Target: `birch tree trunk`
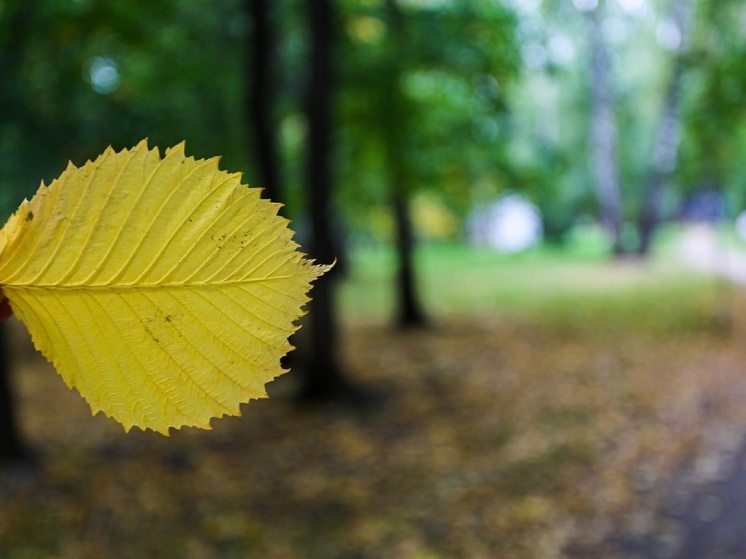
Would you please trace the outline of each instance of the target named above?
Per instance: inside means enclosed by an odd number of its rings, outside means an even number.
[[[681,118],[680,113],[682,80],[686,67],[686,56],[689,40],[692,7],[691,0],[671,0],[672,20],[678,29],[680,36],[680,43],[674,62],[670,78],[665,91],[652,159],[649,170],[638,229],[640,241],[637,254],[645,258],[649,253],[655,231],[660,224],[661,216],[661,201],[663,192],[670,175],[676,166],[681,137]]]
[[[600,220],[611,236],[614,255],[621,255],[624,251],[621,235],[622,231],[623,207],[619,175],[618,148],[618,133],[614,110],[613,71],[600,17],[597,9],[586,14],[591,54],[589,71],[591,112],[591,166],[600,208]]]

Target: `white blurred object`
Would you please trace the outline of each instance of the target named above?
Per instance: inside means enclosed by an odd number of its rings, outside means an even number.
[[[746,241],[746,211],[742,211],[737,217],[735,221],[735,230],[738,236],[741,240]]]
[[[479,209],[474,212],[471,217],[469,227],[471,240],[478,244],[485,244],[502,252],[517,252],[528,249],[538,243],[543,235],[543,231],[540,212],[537,207],[519,194],[510,194],[500,198],[494,203]]]

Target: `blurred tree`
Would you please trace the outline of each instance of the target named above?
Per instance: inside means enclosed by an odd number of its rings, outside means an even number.
[[[0,322],[0,461],[9,460],[20,460],[28,458],[28,452],[21,439],[20,429],[17,422],[17,415],[15,409],[15,401],[11,386],[11,367],[10,348],[8,340],[7,324]]]
[[[618,135],[616,122],[613,71],[607,44],[599,10],[595,9],[585,13],[588,30],[590,63],[588,72],[590,96],[591,148],[592,170],[600,208],[600,220],[612,238],[612,250],[615,255],[621,255],[624,251],[622,240],[622,230],[623,212],[617,148]]]
[[[520,9],[524,66],[529,70],[524,75],[526,85],[519,90],[524,99],[536,98],[532,101],[514,100],[518,118],[525,119],[524,112],[541,110],[543,120],[556,125],[555,133],[539,135],[529,141],[529,169],[549,169],[548,161],[561,170],[563,187],[559,189],[545,183],[538,186],[545,210],[555,200],[562,206],[595,214],[610,234],[610,249],[615,254],[635,252],[643,256],[648,251],[653,232],[661,221],[674,215],[679,196],[676,189],[671,188],[672,174],[677,164],[681,124],[681,104],[692,95],[686,93],[682,85],[691,78],[691,55],[687,46],[688,24],[693,7],[689,0],[646,0],[641,2],[575,1],[545,0],[540,10]],[[596,203],[591,206],[583,192],[586,188],[596,192]],[[522,123],[515,137],[524,142],[526,123]],[[587,137],[579,137],[574,130],[591,130]],[[586,33],[579,33],[578,22],[586,24]],[[561,193],[574,191],[579,194],[562,197]],[[578,154],[590,153],[587,163]],[[576,86],[585,83],[584,92]]]
[[[35,22],[38,17],[39,6],[31,2],[5,2],[0,20],[0,73],[3,77],[0,87],[0,163],[2,186],[0,190],[0,211],[4,216],[15,207],[22,197],[20,190],[24,194],[30,193],[30,188],[23,189],[17,185],[27,182],[38,184],[39,174],[49,166],[49,156],[46,152],[48,135],[44,133],[44,121],[31,104],[30,94],[26,90],[24,76],[29,70],[26,58],[34,40]],[[39,162],[31,162],[31,138],[39,136],[39,142],[35,147]]]
[[[412,222],[411,200],[417,192],[426,192],[444,201],[462,219],[474,206],[473,187],[506,175],[501,168],[501,149],[508,137],[501,129],[507,108],[502,90],[516,73],[518,57],[513,34],[515,22],[510,12],[500,4],[479,2],[424,3],[407,0],[388,0],[376,3],[346,3],[341,126],[344,149],[340,152],[342,197],[350,215],[360,207],[388,207],[398,263],[395,284],[397,296],[396,322],[404,327],[425,323],[425,313],[418,296],[414,260],[417,231]]]
[[[593,153],[590,134],[590,102],[589,87],[590,57],[586,46],[589,39],[589,24],[578,12],[571,2],[545,0],[539,8],[529,3],[516,3],[518,23],[517,39],[523,69],[516,84],[508,91],[507,102],[510,108],[505,166],[514,177],[511,182],[519,186],[539,207],[542,216],[545,238],[553,242],[563,242],[580,214],[592,215],[598,212],[598,192],[592,179],[592,158],[584,156]]]
[[[746,6],[738,0],[700,0],[697,4],[697,17],[692,26],[691,46],[685,81],[687,87],[682,90],[682,127],[681,154],[674,178],[690,190],[715,189],[727,199],[730,210],[737,213],[746,208],[746,166],[741,155],[746,147],[746,107],[742,101],[746,86],[746,75],[742,70],[746,61],[746,41],[743,36],[742,18],[746,17]]]
[[[9,0],[3,3],[0,21],[0,69],[4,78],[0,84],[0,162],[2,187],[1,212],[7,214],[44,179],[48,181],[63,169],[67,159],[79,164],[101,152],[109,144],[119,148],[134,144],[144,137],[163,147],[186,140],[194,152],[207,155],[221,153],[232,168],[246,167],[247,153],[244,123],[235,117],[241,110],[245,98],[241,81],[246,24],[242,17],[240,0],[220,0],[208,6],[195,0],[152,2],[144,0],[116,3],[99,0],[59,2],[52,0]]]
[[[249,126],[253,132],[254,155],[259,173],[258,185],[264,188],[264,195],[271,200],[280,202],[284,199],[281,184],[281,173],[278,148],[278,123],[275,118],[277,107],[277,73],[276,75],[278,41],[275,17],[272,0],[246,0],[247,10],[251,15],[253,24],[251,33],[249,65],[246,73],[248,81],[248,102]]]
[[[389,31],[388,59],[382,76],[385,95],[382,101],[388,113],[383,132],[383,141],[385,148],[384,163],[390,184],[392,204],[396,235],[397,273],[395,282],[397,299],[396,324],[403,328],[424,326],[427,321],[418,293],[414,261],[415,240],[410,209],[410,195],[412,172],[407,168],[408,160],[406,149],[409,138],[417,124],[411,120],[413,115],[408,98],[402,94],[401,85],[404,74],[402,53],[406,51],[406,31],[402,13],[396,0],[386,0],[385,20]]]
[[[337,32],[334,15],[333,0],[307,0],[306,5],[310,32],[309,71],[306,102],[308,126],[306,169],[306,184],[309,208],[310,230],[309,253],[317,262],[330,263],[337,259],[338,252],[335,246],[331,222],[334,218],[332,201],[334,176],[332,167],[333,155],[334,81],[334,57]],[[347,379],[342,370],[338,356],[338,314],[336,310],[335,287],[339,272],[333,269],[315,283],[306,326],[309,330],[310,345],[299,367],[302,379],[301,400],[348,399],[361,394]]]
[[[681,136],[681,109],[683,81],[688,64],[690,31],[693,7],[692,0],[671,0],[671,14],[669,21],[677,35],[674,58],[670,75],[666,84],[652,156],[650,163],[639,221],[639,241],[637,253],[641,256],[648,256],[654,233],[661,220],[661,201],[664,185],[676,168]]]

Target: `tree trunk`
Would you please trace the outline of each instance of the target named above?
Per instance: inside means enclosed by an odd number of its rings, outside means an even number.
[[[661,216],[661,200],[665,184],[675,167],[680,143],[680,113],[682,80],[686,66],[686,55],[692,7],[690,0],[672,0],[672,18],[679,30],[681,40],[666,90],[654,148],[643,200],[643,205],[638,226],[639,237],[638,256],[648,257],[655,231],[660,224]]]
[[[618,135],[614,110],[613,87],[613,76],[608,49],[603,33],[603,28],[596,9],[588,13],[587,17],[591,57],[589,72],[590,84],[591,118],[591,165],[601,212],[601,222],[611,235],[614,255],[621,255],[624,251],[621,234],[623,210],[619,174],[619,166],[617,148]]]
[[[398,264],[396,282],[397,301],[396,322],[398,326],[404,328],[421,327],[427,325],[428,321],[422,308],[416,287],[414,259],[415,240],[409,210],[409,200],[407,195],[398,188],[393,197],[393,204],[397,233],[396,243],[397,247],[397,258]]]
[[[400,62],[401,50],[405,44],[403,15],[394,0],[386,0],[387,14],[392,35],[391,41],[392,49],[387,71],[387,92],[382,109],[382,116],[387,124],[385,130],[384,139],[387,158],[386,162],[392,191],[391,199],[396,228],[397,269],[395,283],[397,307],[396,312],[396,325],[405,328],[425,326],[428,322],[418,294],[414,260],[415,246],[416,242],[410,215],[409,192],[408,182],[411,176],[406,156],[407,137],[413,126],[412,119],[401,90],[402,67]]]
[[[276,29],[271,12],[272,0],[246,0],[246,6],[253,22],[253,28],[250,38],[250,53],[246,75],[249,80],[247,102],[248,107],[249,127],[253,132],[255,160],[258,168],[261,183],[257,186],[264,188],[264,196],[273,201],[280,202],[284,193],[282,192],[278,151],[277,126],[273,119],[273,110],[276,97],[276,75],[274,71],[276,61],[277,43]]]
[[[311,41],[310,54],[310,71],[307,94],[308,140],[306,170],[306,182],[310,215],[311,235],[309,250],[313,258],[322,263],[331,263],[336,256],[330,223],[330,211],[333,179],[331,166],[333,119],[332,111],[334,82],[332,57],[335,33],[332,17],[332,0],[308,0],[308,11]],[[299,365],[302,381],[301,400],[326,400],[346,397],[354,391],[342,372],[337,355],[338,329],[334,288],[337,275],[333,270],[315,281],[307,321],[304,327],[308,329],[309,342],[308,353]]]
[[[17,423],[10,378],[10,359],[7,327],[6,323],[0,323],[0,461],[9,460],[21,460],[27,458],[27,452],[21,441],[20,433]]]

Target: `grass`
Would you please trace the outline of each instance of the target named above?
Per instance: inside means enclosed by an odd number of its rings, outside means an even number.
[[[719,281],[693,271],[669,256],[677,234],[673,231],[664,235],[662,253],[650,262],[611,260],[598,238],[591,233],[578,236],[564,247],[541,246],[520,254],[501,254],[488,248],[462,245],[424,245],[418,248],[416,265],[421,298],[426,309],[433,317],[503,315],[536,319],[552,325],[561,324],[580,327],[584,324],[644,328],[655,331],[698,327],[727,305],[731,290]],[[351,273],[342,286],[341,295],[343,314],[349,323],[383,323],[393,317],[395,260],[392,250],[386,246],[354,249],[351,260]]]

